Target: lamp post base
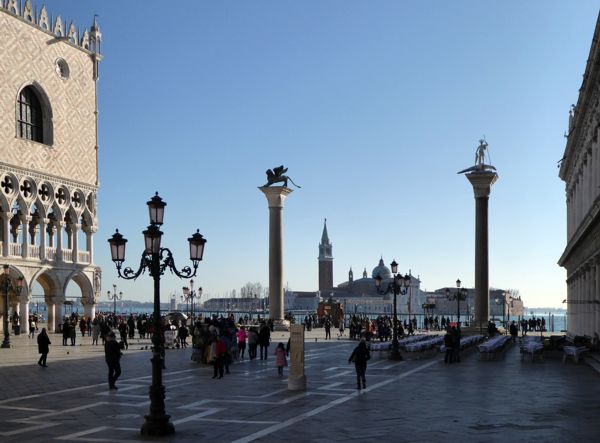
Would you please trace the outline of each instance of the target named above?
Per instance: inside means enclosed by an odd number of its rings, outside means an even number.
[[[11,348],[10,342],[8,342],[4,341],[0,346],[0,348]]]
[[[399,344],[397,340],[393,340],[391,350],[389,358],[391,360],[403,360],[399,348]]]
[[[141,434],[145,436],[161,436],[173,434],[175,431],[174,425],[169,421],[171,416],[166,414],[158,417],[147,415],[145,417],[145,421],[141,428]]]

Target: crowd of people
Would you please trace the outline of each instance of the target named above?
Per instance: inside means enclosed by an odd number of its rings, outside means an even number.
[[[237,320],[232,315],[218,316],[173,319],[168,316],[161,317],[160,339],[163,351],[166,344],[178,349],[187,349],[190,336],[193,349],[191,356],[192,360],[213,366],[213,378],[221,379],[231,371],[231,365],[238,360],[268,360],[273,324],[270,320],[258,318],[258,323],[245,316]],[[128,349],[130,341],[135,338],[136,331],[140,339],[150,338],[154,332],[154,320],[152,315],[117,315],[108,312],[97,314],[93,319],[73,313],[64,317],[60,327],[63,346],[76,346],[78,329],[81,337],[92,337],[92,346],[98,346],[100,340],[105,349],[106,362],[109,369],[109,389],[117,389],[116,382],[121,373],[120,362],[122,351]],[[374,319],[361,315],[352,315],[347,320],[350,340],[360,340],[348,362],[355,363],[358,390],[366,388],[365,374],[367,361],[370,357],[367,342],[377,340],[384,342],[393,339],[394,319],[387,315],[381,315]],[[445,364],[460,362],[460,328],[446,317],[430,316],[423,319],[424,330],[444,330]],[[532,317],[510,325],[510,332],[514,340],[519,329],[524,336],[529,331],[545,331],[545,319]],[[326,339],[331,339],[332,320],[329,316],[319,317],[315,314],[306,316],[303,323],[307,332],[316,327],[324,327]],[[37,338],[40,357],[37,364],[47,368],[47,357],[51,343],[47,330],[43,327]],[[279,376],[283,375],[290,349],[290,341],[286,344],[278,343],[273,353]],[[398,338],[414,335],[417,328],[417,318],[398,322]],[[29,338],[34,338],[40,320],[37,315],[31,315],[27,321]],[[488,326],[488,334],[492,336],[499,332],[491,321]],[[338,339],[345,335],[345,322],[340,321]]]

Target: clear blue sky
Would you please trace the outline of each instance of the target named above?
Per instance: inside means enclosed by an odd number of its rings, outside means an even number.
[[[335,284],[346,280],[349,266],[359,275],[365,265],[369,273],[381,255],[387,263],[396,258],[402,271],[421,276],[423,289],[431,290],[452,284],[459,277],[467,287],[474,284],[474,198],[468,181],[456,172],[473,164],[479,137],[487,137],[491,159],[501,175],[490,198],[490,284],[495,287],[519,289],[527,306],[560,306],[566,294],[564,270],[556,264],[566,242],[564,185],[558,178],[557,162],[563,155],[569,105],[576,102],[598,12],[596,1],[330,1],[84,1],[46,0],[49,12],[88,27],[95,12],[104,36],[99,92],[100,114],[100,157],[99,230],[96,236],[95,261],[103,268],[103,293],[116,282],[129,299],[150,299],[152,285],[148,275],[134,283],[117,280],[106,241],[117,226],[128,239],[128,265],[137,266],[148,216],[145,203],[156,189],[167,202],[164,243],[174,249],[179,266],[187,264],[187,237],[198,227],[209,241],[195,280],[213,297],[252,281],[268,282],[267,204],[257,187],[265,182],[265,169],[284,163],[293,179],[303,187],[288,197],[285,212],[285,280],[294,290],[316,290],[318,245],[325,216],[333,244]],[[163,280],[163,301],[185,283],[168,275]]]

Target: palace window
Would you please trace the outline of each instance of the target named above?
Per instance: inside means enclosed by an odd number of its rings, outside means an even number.
[[[17,133],[19,137],[38,142],[43,142],[43,116],[40,101],[33,87],[27,85],[20,93],[18,98],[17,121]]]

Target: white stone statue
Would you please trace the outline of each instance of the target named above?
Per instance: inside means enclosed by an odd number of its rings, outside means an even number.
[[[484,166],[485,164],[485,157],[486,149],[488,145],[487,143],[484,139],[480,139],[479,142],[480,144],[477,149],[476,153],[475,164],[477,165]]]

